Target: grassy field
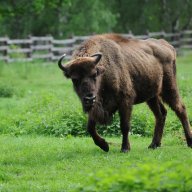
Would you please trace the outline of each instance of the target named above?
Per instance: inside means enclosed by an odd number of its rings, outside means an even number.
[[[60,136],[75,135],[86,135],[86,116],[82,113],[82,109],[79,100],[72,89],[71,81],[64,79],[62,72],[58,69],[57,64],[47,64],[40,62],[36,62],[34,63],[18,63],[6,64],[0,63],[0,133],[3,134],[22,135],[35,134]],[[178,58],[177,72],[178,82],[181,94],[186,105],[191,121],[192,115],[192,103],[190,99],[192,96],[192,64],[191,66],[192,56]],[[154,120],[153,115],[145,104],[134,106],[132,122],[132,133],[147,136],[152,136]],[[169,110],[165,132],[176,130],[177,132],[180,128],[180,123],[175,116],[173,112]],[[99,128],[101,134],[107,134],[111,136],[120,135],[119,121],[116,117],[114,123],[106,128]]]
[[[139,163],[143,165],[150,165],[154,162],[158,167],[167,162],[180,162],[184,166],[186,161],[191,159],[192,154],[192,150],[186,147],[181,140],[176,137],[168,137],[164,138],[163,147],[156,150],[150,150],[146,148],[152,139],[139,137],[131,136],[132,151],[127,154],[120,153],[120,138],[110,138],[106,139],[117,144],[110,147],[110,152],[108,153],[103,152],[94,145],[90,138],[63,138],[22,136],[18,137],[0,136],[0,165],[0,191],[17,191],[21,192],[30,191],[71,191],[76,187],[80,185],[86,185],[89,175],[97,173],[98,171],[111,169],[115,171],[122,169],[128,170]]]
[[[82,112],[81,106],[79,100],[72,90],[71,82],[65,79],[56,64],[46,64],[38,61],[34,63],[14,63],[8,64],[0,63],[0,160],[0,191],[72,191],[77,185],[86,185],[90,174],[94,174],[101,170],[110,169],[114,170],[123,169],[128,169],[134,165],[141,164],[150,166],[151,162],[158,166],[167,162],[178,162],[184,165],[185,160],[191,162],[192,150],[186,147],[180,123],[177,119],[172,111],[168,109],[168,114],[163,142],[163,147],[157,150],[148,150],[147,147],[150,143],[154,124],[153,116],[149,110],[144,104],[136,106],[133,111],[132,130],[136,135],[131,135],[131,139],[132,151],[127,154],[120,154],[120,147],[121,139],[119,135],[119,129],[118,118],[115,119],[115,123],[110,126],[106,129],[101,126],[100,131],[103,135],[109,135],[107,140],[116,143],[110,147],[110,153],[105,153],[95,146],[90,137],[85,137],[86,133],[86,117]],[[186,105],[190,120],[192,123],[192,54],[184,57],[179,58],[177,64],[177,73],[178,83],[183,100]],[[74,137],[71,135],[77,135],[82,137]],[[151,137],[140,137],[142,135]]]

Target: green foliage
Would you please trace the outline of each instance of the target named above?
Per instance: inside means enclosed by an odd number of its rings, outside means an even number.
[[[173,32],[192,28],[191,15],[192,1],[188,0],[177,0],[173,1],[163,0],[165,1],[159,0],[154,1],[150,0],[145,1],[137,0],[120,0],[122,1],[110,0],[103,1],[101,0],[54,0],[49,1],[37,0],[32,1],[24,0],[20,0],[14,1],[9,0],[5,1],[0,1],[0,24],[1,26],[0,31],[1,35],[7,35],[13,38],[27,37],[29,35],[34,35],[41,36],[50,34],[58,38],[68,37],[74,35],[89,35],[95,33],[117,32],[122,33],[128,33],[130,29],[136,34],[143,34],[147,31],[159,31],[164,30],[168,32]]]
[[[86,128],[87,119],[87,115],[83,114],[81,104],[73,90],[71,82],[63,77],[62,73],[58,68],[56,64],[48,64],[36,62],[34,63],[12,63],[10,64],[0,63],[0,127],[0,133],[16,135],[37,134],[41,135],[68,136],[81,136],[88,135]],[[145,136],[152,136],[155,122],[154,117],[152,113],[145,104],[141,104],[134,107],[131,122],[131,129],[130,133],[134,135]],[[191,73],[192,69],[191,62],[191,55],[178,60],[178,70],[177,74],[180,91],[186,105],[190,121],[192,121],[192,104],[190,100],[192,96],[192,91],[191,87],[192,79]],[[118,113],[114,117],[112,124],[105,126],[97,126],[98,132],[102,135],[114,136],[121,135]],[[169,109],[165,129],[165,134],[169,133],[178,132],[182,127],[180,122],[174,113]]]
[[[106,5],[103,1],[99,0],[96,1],[92,0],[88,1],[84,0],[81,1],[77,0],[69,0],[61,1],[63,0],[42,1],[38,0],[32,1],[22,0],[18,0],[17,4],[13,1],[9,0],[5,2],[0,2],[0,24],[5,27],[0,29],[1,34],[8,35],[15,38],[26,37],[30,34],[40,36],[48,34],[51,34],[57,37],[64,37],[74,35],[72,34],[78,35],[82,34],[87,35],[87,34],[104,32],[111,31],[112,27],[114,27],[116,23],[116,15],[112,13],[110,9]]]
[[[19,104],[19,109],[15,106],[18,111],[14,116],[11,112],[8,114],[6,113],[1,115],[3,119],[0,123],[0,132],[5,134],[10,133],[14,135],[33,134],[47,135],[62,136],[69,136],[67,135],[79,136],[88,135],[86,128],[87,116],[83,113],[81,108],[79,105],[71,106],[69,102],[64,102],[58,99],[60,98],[52,92],[39,92],[37,96],[33,96],[28,99],[24,102]],[[131,123],[131,134],[143,136],[152,136],[154,125],[154,118],[151,114],[148,118],[148,110],[146,106],[142,106],[134,111],[133,117]],[[101,135],[116,136],[121,134],[119,123],[119,118],[117,113],[111,125],[103,126],[97,126],[98,131]],[[168,118],[166,127],[166,132],[177,131],[179,130],[181,126],[180,123],[173,113],[170,118]],[[142,112],[146,111],[146,113]]]
[[[12,97],[14,94],[14,89],[11,85],[7,84],[4,84],[0,83],[0,97]]]
[[[94,33],[99,33],[112,31],[112,27],[114,27],[116,23],[116,19],[115,15],[111,12],[108,6],[107,7],[103,1],[96,0],[98,1],[92,0],[88,0],[90,1],[84,0],[74,0],[71,5],[70,8],[70,17],[69,22],[66,27],[67,32],[72,34],[79,35],[84,35]],[[81,4],[83,6],[78,6]]]
[[[126,32],[130,30],[137,34],[143,34],[148,31],[159,31],[164,30],[168,32],[173,32],[191,28],[192,26],[190,12],[192,6],[192,2],[187,0],[181,1],[182,0],[170,1],[165,0],[165,1],[160,0],[152,1],[154,0],[142,1],[138,0],[134,1],[130,0],[123,0],[121,1],[114,1],[114,8],[119,14],[120,12],[117,22],[116,28],[118,32]]]
[[[101,171],[97,173],[92,174],[88,182],[85,186],[79,187],[75,192],[99,192],[101,191],[106,192],[110,191],[111,192],[120,192],[118,191],[125,192],[129,191],[140,192],[144,192],[142,191],[149,192],[155,191],[162,192],[170,192],[174,191],[183,192],[191,191],[192,189],[191,181],[192,177],[192,172],[190,168],[190,163],[185,162],[186,166],[180,163],[168,163],[158,166],[154,163],[142,164],[137,164],[132,167],[130,166],[126,169],[119,170],[115,169]]]
[[[74,135],[85,135],[86,130],[85,121],[85,116],[77,111],[74,107],[67,108],[63,107],[67,105],[67,104],[60,101],[51,93],[44,92],[46,93],[41,93],[36,97],[32,97],[32,102],[27,106],[25,106],[25,110],[14,118],[14,123],[12,129],[12,133],[17,135],[24,134],[31,134],[31,133],[47,135],[61,136]]]

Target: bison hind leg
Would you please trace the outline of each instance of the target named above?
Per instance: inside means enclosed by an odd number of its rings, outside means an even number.
[[[177,87],[174,88],[176,89],[167,89],[163,94],[163,99],[170,107],[176,114],[180,121],[181,121],[185,135],[186,140],[188,147],[191,147],[192,149],[192,134],[190,129],[190,125],[188,117],[185,106],[182,102],[181,99],[180,95],[179,95]]]

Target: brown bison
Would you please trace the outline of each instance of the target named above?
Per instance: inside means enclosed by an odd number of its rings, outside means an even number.
[[[102,124],[106,124],[110,122],[114,113],[118,110],[120,118],[120,126],[122,133],[122,142],[121,151],[126,152],[130,150],[130,145],[128,135],[130,128],[130,121],[133,105],[146,102],[153,113],[155,117],[156,121],[153,139],[149,147],[154,149],[160,147],[167,111],[162,102],[167,103],[176,114],[182,123],[186,139],[187,145],[192,148],[192,135],[190,131],[190,126],[185,107],[181,100],[176,81],[176,53],[174,49],[169,43],[164,40],[149,39],[145,40],[128,39],[116,34],[95,35],[83,43],[74,53],[70,62],[65,65],[62,64],[62,60],[65,56],[64,54],[58,62],[59,68],[63,71],[65,76],[72,79],[74,88],[82,103],[84,111],[88,114],[88,130],[96,145],[108,153],[109,149],[108,143],[104,139],[100,137],[96,130],[96,123]]]

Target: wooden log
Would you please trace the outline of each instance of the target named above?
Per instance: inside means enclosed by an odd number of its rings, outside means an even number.
[[[19,49],[10,49],[9,47],[8,52],[9,53],[27,53],[31,52],[31,50],[27,48]]]
[[[52,58],[53,54],[47,53],[49,54],[34,54],[32,55],[32,59],[48,59]]]

